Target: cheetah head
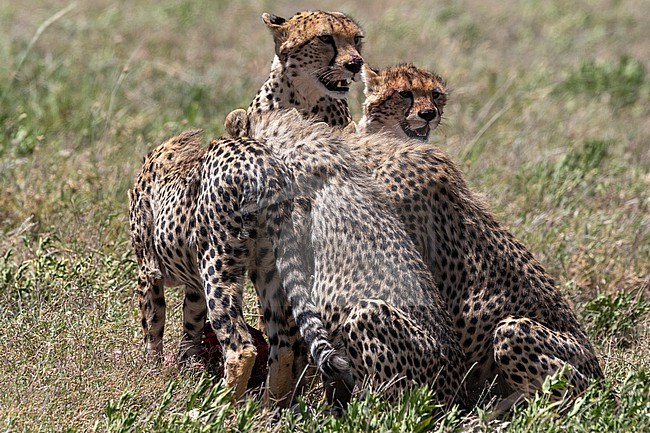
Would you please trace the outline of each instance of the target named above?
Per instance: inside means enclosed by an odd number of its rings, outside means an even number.
[[[287,76],[301,93],[310,92],[318,96],[326,95],[338,99],[345,99],[349,92],[350,80],[355,80],[362,67],[363,61],[360,53],[362,45],[363,34],[359,26],[344,14],[336,12],[309,11],[298,13],[288,19],[265,13],[262,18],[273,35],[276,55],[285,68]]]
[[[393,131],[397,136],[414,138],[427,141],[430,131],[439,125],[447,99],[447,92],[444,80],[439,76],[416,67],[411,64],[403,64],[376,71],[364,64],[362,74],[365,87],[364,115],[360,123],[360,129],[370,132],[376,132],[382,130]]]

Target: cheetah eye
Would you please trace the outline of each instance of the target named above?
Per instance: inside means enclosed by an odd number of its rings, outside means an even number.
[[[354,41],[355,45],[359,45],[362,41],[364,37],[362,35],[358,35],[354,37]]]
[[[413,95],[411,91],[407,90],[399,90],[398,93],[400,96],[406,99],[412,99],[413,97]]]
[[[330,45],[334,45],[334,38],[330,35],[322,35],[317,37],[324,43]]]
[[[437,100],[441,98],[444,95],[441,92],[437,91],[433,91],[432,94],[433,100]]]

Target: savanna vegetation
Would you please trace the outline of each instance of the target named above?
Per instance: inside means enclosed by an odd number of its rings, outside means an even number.
[[[236,407],[227,391],[205,375],[180,373],[174,365],[156,366],[145,362],[134,295],[135,265],[128,238],[127,193],[145,153],[166,138],[187,128],[204,128],[206,137],[220,136],[225,115],[234,108],[246,106],[264,80],[271,62],[273,43],[259,16],[266,11],[285,16],[304,9],[340,10],[353,16],[366,31],[365,59],[379,67],[407,60],[436,71],[449,80],[450,96],[443,123],[432,138],[461,165],[472,188],[486,196],[496,214],[550,271],[585,323],[601,357],[607,380],[565,409],[564,414],[542,394],[513,412],[502,429],[515,432],[594,431],[650,431],[650,44],[648,0],[559,1],[507,0],[501,2],[388,0],[345,2],[162,0],[157,2],[101,0],[27,0],[0,2],[0,294],[0,431],[315,431],[460,431],[467,415],[452,410],[441,415],[433,410],[428,389],[416,390],[390,405],[372,393],[358,399],[340,420],[302,405],[273,419],[256,398]],[[169,290],[167,350],[175,350],[180,335],[180,290]],[[360,118],[362,87],[357,82],[350,100],[355,119]],[[491,420],[491,408],[476,408],[470,416],[483,426]],[[613,385],[622,396],[618,408],[604,394]]]

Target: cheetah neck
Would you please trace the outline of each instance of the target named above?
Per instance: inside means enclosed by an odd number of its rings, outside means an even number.
[[[269,77],[259,90],[255,98],[248,108],[249,112],[254,111],[259,113],[281,109],[297,109],[303,116],[327,123],[331,126],[342,128],[348,125],[351,120],[347,101],[333,98],[327,95],[323,94],[321,90],[305,79],[289,71],[277,56],[274,57]]]
[[[361,134],[365,134],[370,133],[377,132],[381,130],[381,126],[384,122],[379,119],[375,122],[373,122],[371,117],[365,113],[364,113],[362,117],[359,121],[357,125],[357,131]],[[381,125],[376,125],[379,123]]]

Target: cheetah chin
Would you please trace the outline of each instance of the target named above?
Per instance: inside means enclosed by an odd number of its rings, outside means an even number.
[[[402,130],[409,138],[413,138],[424,141],[427,141],[431,130],[431,126],[429,122],[425,122],[424,125],[418,128],[412,128],[408,121],[404,120],[400,122],[400,124]]]

